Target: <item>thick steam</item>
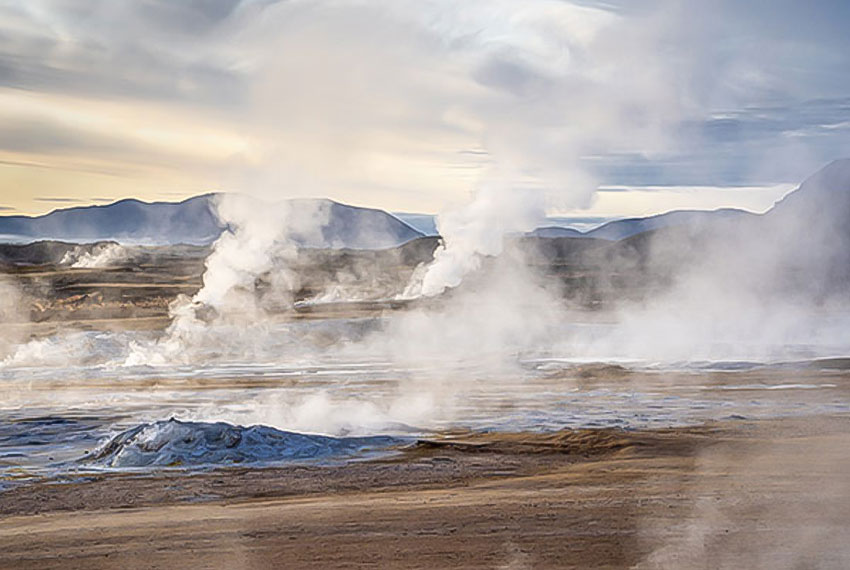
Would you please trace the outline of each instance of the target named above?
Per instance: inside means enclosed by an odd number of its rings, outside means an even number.
[[[109,242],[107,243],[99,243],[92,246],[75,246],[73,250],[66,252],[60,261],[58,265],[67,266],[74,269],[95,269],[108,267],[118,265],[127,260],[128,255],[126,249],[118,243]]]
[[[795,295],[792,302],[779,302],[788,282],[775,271],[787,258],[776,255],[778,242],[762,238],[775,226],[703,238],[700,247],[661,231],[628,261],[635,266],[668,268],[665,288],[636,301],[612,303],[616,311],[602,316],[566,313],[558,284],[545,279],[516,252],[507,255],[505,236],[532,229],[547,212],[590,205],[597,183],[594,156],[661,153],[676,142],[681,122],[704,111],[689,90],[692,61],[664,56],[681,29],[682,10],[631,14],[628,19],[613,12],[546,0],[488,1],[465,2],[462,10],[454,2],[345,4],[331,9],[323,4],[281,3],[244,15],[249,38],[242,38],[255,81],[247,91],[253,103],[245,129],[259,129],[276,143],[249,149],[250,168],[233,176],[251,197],[224,195],[217,208],[225,228],[206,261],[202,288],[192,297],[180,297],[171,307],[171,324],[160,339],[134,338],[116,361],[128,366],[199,366],[214,362],[280,363],[339,355],[354,360],[389,362],[404,371],[381,405],[343,406],[317,398],[285,403],[292,423],[305,426],[340,425],[334,414],[428,423],[428,416],[451,417],[465,390],[463,377],[516,373],[522,355],[548,353],[559,357],[603,360],[630,358],[647,361],[772,357],[810,334],[819,317],[811,297]],[[280,315],[291,309],[303,277],[296,268],[300,244],[317,241],[330,214],[328,202],[280,203],[281,198],[303,193],[332,195],[343,185],[396,194],[410,183],[420,193],[430,188],[443,203],[456,203],[459,189],[472,195],[467,203],[446,208],[438,220],[443,245],[396,295],[414,301],[412,309],[392,315],[366,331],[334,321],[323,328],[292,327],[282,332]],[[423,182],[412,176],[414,157],[430,156],[436,172],[449,162],[464,171],[443,191],[444,176]],[[20,354],[75,356],[76,350],[56,351],[39,338]],[[317,298],[345,302],[349,284],[338,278]],[[847,329],[841,321],[820,331],[814,342],[826,342]],[[304,52],[324,54],[320,65],[304,61]],[[105,264],[108,259],[85,259],[84,264]]]
[[[3,330],[0,334],[0,359],[5,361],[20,347],[19,343],[27,336],[25,327],[29,320],[26,299],[15,282],[4,276],[0,276],[0,322],[3,326]]]
[[[538,191],[521,191],[496,185],[488,185],[481,188],[470,203],[458,209],[445,212],[438,219],[438,230],[442,238],[442,243],[435,252],[433,262],[426,267],[418,268],[403,294],[407,299],[419,296],[433,297],[459,285],[465,276],[479,269],[484,258],[499,256],[503,250],[503,241],[507,234],[532,230],[545,216],[545,205],[543,193]]]
[[[264,324],[270,311],[291,306],[299,277],[290,267],[297,254],[297,240],[314,240],[326,223],[329,211],[325,202],[309,202],[268,204],[242,195],[222,195],[217,204],[217,215],[227,228],[214,244],[212,252],[206,260],[202,288],[191,298],[179,296],[170,307],[172,321],[163,337],[152,344],[134,343],[125,365],[159,365],[177,361],[191,362],[199,355],[217,350],[216,346],[231,344],[231,350],[257,344],[250,337],[264,333]]]

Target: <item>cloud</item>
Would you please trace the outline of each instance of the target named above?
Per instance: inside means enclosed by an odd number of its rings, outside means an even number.
[[[238,101],[241,84],[239,74],[226,58],[215,57],[221,37],[214,34],[216,27],[224,24],[240,2],[188,2],[174,3],[155,0],[141,3],[88,2],[73,0],[58,3],[40,0],[24,3],[0,5],[0,36],[6,40],[0,56],[0,86],[57,93],[109,97],[123,96],[143,99],[190,100],[195,104],[226,104]]]
[[[612,153],[586,158],[586,166],[612,186],[685,185],[741,186],[768,185],[786,182],[797,182],[830,161],[850,155],[850,102],[845,98],[811,100],[785,105],[760,106],[711,112],[704,118],[687,121],[681,126],[677,139],[681,145],[677,152],[664,156],[645,157],[638,154],[624,154]]]
[[[76,203],[80,201],[78,199],[63,197],[35,197],[34,200],[40,202],[63,203]]]
[[[581,156],[614,148],[640,153],[668,148],[667,125],[676,123],[684,110],[676,90],[669,87],[676,69],[654,55],[660,48],[653,15],[640,22],[627,21],[607,11],[546,0],[517,3],[469,1],[460,9],[452,2],[338,4],[277,4],[265,10],[262,25],[252,30],[247,45],[262,46],[253,93],[253,121],[265,123],[271,142],[261,150],[263,168],[243,186],[275,188],[287,183],[315,188],[320,195],[355,180],[366,187],[377,184],[435,193],[443,204],[457,200],[488,176],[498,176],[507,185],[540,189],[573,206],[587,202],[595,184],[581,163]],[[465,166],[470,173],[459,188],[456,177]],[[422,175],[424,161],[429,175],[442,174],[433,181]]]
[[[235,0],[171,2],[160,0],[133,3],[34,0],[0,5],[0,90],[21,100],[44,97],[67,115],[39,111],[4,122],[0,160],[60,161],[67,169],[69,153],[124,174],[130,170],[189,172],[199,187],[267,188],[293,195],[322,194],[353,202],[407,209],[434,209],[461,198],[495,166],[517,186],[554,189],[583,187],[569,195],[586,198],[597,181],[609,186],[770,184],[797,180],[829,159],[850,153],[850,109],[846,95],[850,87],[850,42],[844,29],[849,10],[845,2],[822,2],[816,10],[791,0],[711,3],[595,1],[411,1],[327,2]],[[108,124],[68,121],[68,113],[86,103],[114,107],[102,114]],[[223,152],[195,152],[213,138],[198,130],[205,123],[246,144],[222,144]]]

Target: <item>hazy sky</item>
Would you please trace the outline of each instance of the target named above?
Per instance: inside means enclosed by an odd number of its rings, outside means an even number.
[[[233,190],[271,196],[329,196],[340,201],[395,210],[435,212],[464,199],[479,184],[498,178],[504,183],[547,189],[553,214],[589,207],[588,214],[645,214],[674,208],[732,206],[762,209],[812,171],[832,159],[850,155],[850,2],[781,0],[646,1],[474,0],[126,0],[0,0],[0,208],[33,214],[72,204],[110,201],[124,197],[171,200],[213,190]]]

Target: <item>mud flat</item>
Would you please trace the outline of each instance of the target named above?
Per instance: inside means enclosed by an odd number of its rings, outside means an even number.
[[[850,418],[818,416],[764,421],[729,421],[697,427],[646,431],[580,430],[547,434],[457,434],[412,444],[393,457],[341,465],[263,469],[232,469],[193,474],[173,472],[135,476],[110,475],[25,486],[0,494],[0,567],[9,568],[452,568],[847,568],[850,560],[846,538],[850,524]]]

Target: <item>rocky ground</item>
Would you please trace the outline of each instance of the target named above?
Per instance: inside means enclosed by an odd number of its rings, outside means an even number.
[[[579,431],[550,434],[460,435],[413,444],[392,458],[347,465],[260,470],[227,470],[191,475],[104,476],[89,480],[35,485],[0,494],[0,568],[352,568],[845,568],[850,561],[846,538],[850,515],[850,442],[847,418],[810,417],[762,422],[739,422],[646,432]]]

